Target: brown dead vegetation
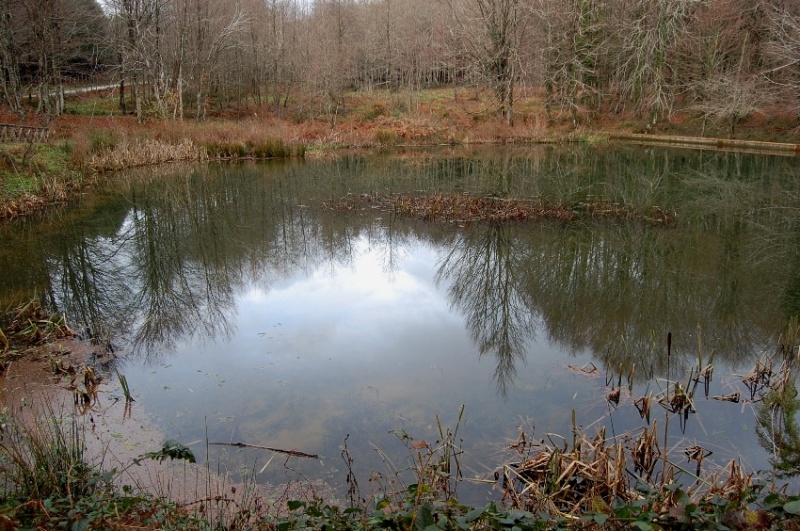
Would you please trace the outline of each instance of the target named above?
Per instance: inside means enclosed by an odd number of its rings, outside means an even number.
[[[309,149],[317,154],[340,148],[370,148],[390,146],[419,146],[591,141],[621,134],[643,132],[642,120],[629,112],[603,112],[576,129],[566,116],[547,117],[541,91],[523,87],[516,95],[516,119],[513,128],[497,117],[493,97],[488,91],[474,88],[449,87],[415,92],[390,93],[381,91],[352,92],[345,95],[342,108],[333,122],[327,116],[307,114],[314,106],[302,93],[293,98],[294,106],[277,111],[271,106],[216,111],[203,121],[147,118],[140,122],[133,116],[119,113],[113,102],[93,93],[76,94],[66,107],[70,110],[87,114],[63,114],[46,123],[33,115],[21,125],[50,127],[51,132],[48,146],[66,146],[66,167],[57,172],[20,168],[6,173],[15,177],[15,172],[31,180],[26,193],[6,192],[0,167],[0,219],[8,219],[35,212],[53,204],[68,201],[86,190],[95,173],[166,162],[248,157],[259,158],[264,151],[258,147],[281,141],[293,154]],[[743,120],[737,127],[739,138],[792,142],[800,140],[800,129],[797,119],[770,110],[769,119],[757,114]],[[705,123],[699,115],[676,111],[671,118],[646,131],[648,135],[689,136],[700,134]],[[16,115],[0,112],[0,122],[21,123]],[[639,213],[644,217],[659,218],[659,214]],[[573,214],[552,212],[552,217]],[[596,205],[605,208],[615,208],[611,205]],[[104,110],[95,115],[96,107]]]
[[[675,225],[676,214],[656,206],[645,209],[637,209],[615,203],[599,200],[580,202],[571,204],[516,200],[465,195],[443,194],[409,196],[405,195],[377,195],[363,194],[348,196],[339,200],[322,202],[324,208],[345,213],[387,212],[434,222],[454,223],[460,225],[481,222],[499,223],[506,222],[526,222],[542,220],[555,220],[565,222],[583,219],[623,220],[638,220],[657,225]]]

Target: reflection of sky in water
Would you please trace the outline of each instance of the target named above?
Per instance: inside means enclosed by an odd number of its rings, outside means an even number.
[[[398,442],[388,431],[400,427],[416,438],[436,440],[435,419],[438,414],[446,426],[453,427],[461,403],[466,406],[466,420],[461,432],[466,450],[463,462],[468,476],[491,474],[505,440],[514,438],[523,419],[534,425],[536,438],[545,438],[547,432],[570,434],[570,409],[575,409],[581,426],[607,426],[611,436],[644,426],[630,402],[609,417],[603,378],[589,378],[566,370],[566,364],[583,365],[592,357],[566,355],[534,329],[526,344],[528,361],[517,365],[517,375],[505,398],[499,393],[494,379],[495,359],[491,354],[480,358],[461,316],[449,306],[446,286],[433,283],[444,251],[411,239],[404,247],[392,270],[386,270],[383,253],[359,238],[350,265],[322,267],[305,276],[290,277],[267,291],[253,284],[236,297],[232,338],[182,343],[159,365],[124,368],[140,408],[153,414],[169,435],[184,441],[204,440],[206,429],[211,442],[242,442],[321,454],[321,462],[303,462],[295,465],[306,474],[342,484],[340,447],[348,433],[357,471],[364,477],[369,470],[386,470],[372,446],[399,453]],[[704,441],[716,438],[715,455],[721,463],[732,457],[731,448],[746,452],[756,447],[751,414],[742,414],[742,406],[701,399],[701,414],[691,417],[686,436],[682,435],[673,416],[670,429],[676,449],[691,445],[696,437]],[[230,469],[243,465],[260,469],[270,456],[256,450],[211,449],[225,454]],[[264,481],[278,482],[285,478],[281,465],[268,467],[261,476]],[[653,417],[663,424],[663,408],[653,405]],[[767,465],[760,457],[750,464],[759,469]],[[639,386],[633,396],[640,396],[649,390]],[[729,392],[723,380],[720,392]]]
[[[402,463],[406,454],[388,430],[404,427],[413,437],[436,440],[435,415],[452,428],[461,403],[466,405],[466,420],[460,433],[466,447],[465,475],[482,474],[508,457],[498,451],[525,418],[537,439],[571,432],[571,409],[589,433],[602,424],[610,437],[645,427],[628,397],[609,415],[604,376],[587,377],[568,370],[566,364],[637,365],[634,399],[665,388],[665,334],[673,332],[672,378],[684,381],[702,338],[705,354],[716,352],[713,396],[744,390],[740,376],[729,376],[728,363],[744,374],[765,350],[771,353],[786,316],[783,304],[798,299],[796,228],[797,178],[791,159],[657,150],[572,148],[547,148],[534,157],[531,148],[469,162],[459,157],[387,164],[357,159],[328,163],[205,166],[152,179],[148,168],[147,194],[134,192],[67,217],[0,228],[0,300],[40,295],[72,321],[110,332],[128,354],[124,369],[137,400],[133,407],[157,419],[168,435],[184,442],[204,440],[207,426],[210,441],[239,441],[321,454],[325,461],[297,463],[306,475],[342,485],[340,446],[346,435],[361,479],[371,470],[386,470],[372,443]],[[591,181],[594,193],[613,202],[655,204],[677,208],[677,226],[665,230],[633,222],[478,225],[467,230],[382,217],[344,215],[311,207],[326,198],[427,190],[485,195],[502,189],[505,196],[570,201]],[[699,396],[685,437],[673,416],[669,425],[676,462],[686,464],[682,449],[698,441],[714,450],[711,460],[724,464],[737,449],[752,468],[767,468],[754,434],[753,406],[718,402]],[[519,362],[506,396],[497,391],[500,373],[497,352],[507,345],[524,347],[526,363]],[[212,447],[212,462],[226,453],[225,466],[262,465],[270,458],[267,452]],[[284,479],[277,458],[259,479],[272,482]],[[654,404],[652,417],[663,427],[665,410]]]

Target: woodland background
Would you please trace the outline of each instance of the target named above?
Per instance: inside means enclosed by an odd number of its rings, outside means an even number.
[[[633,112],[648,129],[680,109],[725,122],[732,136],[739,121],[754,113],[795,119],[800,111],[800,1],[790,0],[228,0],[1,0],[0,5],[0,81],[4,106],[21,117],[32,113],[49,118],[63,114],[70,88],[86,82],[115,84],[120,112],[140,119],[204,119],[217,112],[268,107],[279,116],[289,108],[298,119],[324,116],[335,125],[347,92],[381,90],[414,92],[433,87],[479,87],[493,94],[496,112],[513,125],[517,93],[534,90],[541,93],[549,119],[559,117],[576,125],[610,113]]]

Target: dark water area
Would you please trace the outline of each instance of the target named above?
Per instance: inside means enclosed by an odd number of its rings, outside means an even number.
[[[790,438],[764,428],[765,406],[742,384],[742,378],[764,355],[775,358],[779,339],[794,316],[800,315],[800,159],[785,157],[608,145],[600,146],[423,151],[344,156],[333,160],[168,167],[138,173],[98,190],[81,204],[0,227],[0,302],[5,306],[35,298],[114,345],[119,356],[110,364],[125,374],[139,409],[170,438],[189,444],[205,459],[206,442],[242,442],[319,454],[321,460],[301,461],[258,450],[211,446],[209,460],[232,474],[254,474],[259,482],[276,484],[303,476],[340,490],[347,474],[340,453],[346,437],[362,487],[374,470],[389,476],[404,466],[408,454],[393,429],[434,443],[439,425],[454,427],[462,404],[463,474],[488,481],[467,486],[467,496],[477,500],[491,495],[493,471],[513,457],[506,448],[523,429],[541,440],[571,434],[573,409],[578,424],[589,432],[605,425],[608,437],[633,436],[646,426],[633,401],[688,380],[691,369],[712,359],[715,369],[708,396],[742,394],[738,404],[706,398],[701,383],[685,425],[671,414],[668,439],[675,462],[684,461],[683,449],[696,443],[713,452],[703,466],[714,468],[740,456],[747,470],[760,471],[794,456]],[[368,207],[369,195],[451,193],[563,203],[578,208],[594,200],[675,212],[675,223],[664,226],[627,218],[499,224],[428,223]],[[363,211],[341,212],[323,209],[323,201],[362,197]],[[620,403],[607,402],[608,393],[622,381]],[[667,409],[654,404],[651,416],[663,425]],[[667,360],[667,333],[672,335],[671,354]],[[796,408],[785,416],[796,425]]]

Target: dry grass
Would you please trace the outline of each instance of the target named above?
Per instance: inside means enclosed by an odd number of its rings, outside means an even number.
[[[566,442],[559,444],[553,441],[554,435],[548,435],[551,444],[524,442],[533,440],[532,436],[521,435],[522,448],[518,442],[510,447],[529,456],[520,462],[503,466],[504,501],[512,507],[535,513],[541,512],[577,523],[584,514],[601,513],[608,514],[612,507],[622,504],[650,504],[653,515],[662,515],[667,519],[680,513],[687,502],[686,496],[698,503],[716,496],[734,503],[741,499],[753,486],[752,475],[744,472],[737,460],[732,460],[725,466],[700,477],[701,461],[711,453],[699,446],[687,447],[683,453],[697,464],[697,481],[685,490],[676,489],[678,472],[684,476],[687,471],[667,459],[662,460],[663,451],[658,442],[663,435],[655,421],[651,427],[616,441],[608,440],[603,428],[592,438],[575,428],[571,449]],[[653,497],[641,489],[643,484],[662,492],[661,496]],[[672,495],[680,490],[681,497]]]
[[[123,141],[110,148],[93,155],[88,162],[89,166],[99,171],[112,171],[141,166],[180,161],[201,161],[207,158],[206,150],[198,146],[189,139],[185,139],[176,144],[167,143],[161,140],[145,140]]]
[[[132,116],[61,116],[54,123],[56,137],[70,139],[76,146],[77,151],[87,153],[91,150],[91,137],[101,132],[111,132],[120,139],[145,138],[163,141],[168,144],[179,144],[189,138],[195,145],[226,144],[259,145],[270,139],[280,138],[290,146],[306,145],[312,148],[343,147],[371,147],[385,144],[377,133],[383,130],[396,139],[396,144],[411,145],[429,145],[453,143],[498,143],[540,141],[552,135],[537,96],[524,96],[520,104],[521,111],[515,127],[509,127],[496,115],[491,94],[482,90],[445,88],[417,92],[407,91],[391,94],[384,92],[354,92],[346,95],[343,109],[335,120],[321,114],[308,111],[321,108],[312,95],[297,95],[294,105],[277,117],[272,108],[254,109],[235,117],[223,116],[205,121],[185,120],[147,121],[139,124]]]
[[[624,449],[621,445],[606,444],[604,429],[591,440],[581,435],[571,450],[562,449],[554,445],[545,445],[520,463],[505,465],[503,469],[505,490],[504,498],[514,507],[533,512],[544,511],[566,518],[575,518],[584,512],[595,510],[598,501],[610,505],[617,498],[629,501],[635,496],[631,491],[626,473]]]

